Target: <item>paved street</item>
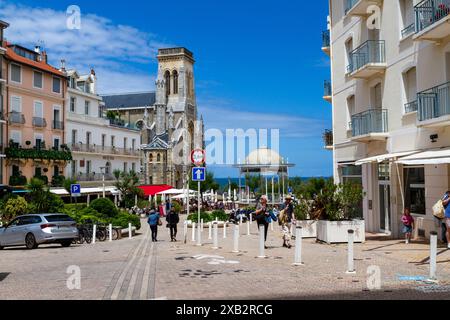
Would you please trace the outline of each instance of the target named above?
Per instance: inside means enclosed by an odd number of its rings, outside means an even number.
[[[223,239],[223,230],[219,229],[219,249],[213,251],[206,227],[203,233],[204,246],[198,248],[191,240],[190,229],[187,242],[170,243],[166,228],[160,228],[160,242],[153,244],[150,239],[149,228],[144,222],[142,232],[132,239],[63,248],[59,246],[41,246],[38,250],[29,251],[19,248],[0,251],[0,299],[105,299],[109,300],[138,299],[342,299],[450,299],[450,251],[438,248],[438,285],[429,284],[419,280],[428,275],[428,246],[424,244],[413,244],[406,246],[400,241],[369,240],[364,244],[355,244],[355,264],[357,273],[351,276],[345,273],[347,264],[346,245],[331,245],[319,244],[312,240],[304,240],[303,253],[304,266],[293,267],[294,249],[281,248],[281,237],[276,225],[273,232],[269,231],[267,259],[258,258],[258,238],[256,224],[252,224],[251,235],[247,236],[246,226],[241,226],[240,253],[231,253],[233,247],[231,231],[229,227],[227,239]],[[68,290],[66,283],[68,277],[67,268],[72,265],[79,266],[81,271],[81,290]],[[367,290],[367,271],[369,266],[378,266],[381,273],[381,290]],[[182,239],[182,229],[178,238]]]

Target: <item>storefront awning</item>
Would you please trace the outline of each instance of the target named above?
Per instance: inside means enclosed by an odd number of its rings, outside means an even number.
[[[147,186],[142,186],[138,187],[142,190],[143,190],[145,196],[155,196],[155,195],[167,190],[173,189],[171,186],[167,185],[151,185]]]
[[[379,163],[401,157],[412,155],[416,151],[408,151],[410,152],[405,152],[393,153],[375,156],[359,160],[355,162],[355,165],[361,165],[371,163]]]
[[[414,165],[437,164],[450,164],[450,148],[444,148],[442,149],[438,149],[426,151],[418,153],[399,159],[396,163],[407,165]]]

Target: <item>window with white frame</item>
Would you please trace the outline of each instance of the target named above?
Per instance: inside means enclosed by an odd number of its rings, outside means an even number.
[[[44,143],[44,138],[42,134],[35,134],[34,137],[35,141],[35,145],[34,146],[38,149],[42,148]]]
[[[10,136],[10,140],[11,140],[15,143],[19,145],[23,144],[22,143],[22,135],[21,131],[12,130]]]
[[[129,163],[125,162],[123,164],[123,172],[125,172],[125,174],[128,170],[128,164]]]
[[[15,64],[11,64],[11,80],[12,82],[21,83],[22,81],[22,69],[20,65]]]
[[[75,113],[76,111],[76,98],[74,97],[70,97],[70,112]]]
[[[43,103],[39,101],[35,101],[34,104],[34,117],[41,118],[43,118]]]
[[[61,93],[61,79],[56,77],[53,77],[53,92],[56,93]]]
[[[33,71],[33,84],[34,88],[37,88],[42,89],[43,87],[43,72]]]
[[[132,139],[132,150],[135,150],[136,144],[136,139]]]
[[[128,141],[126,137],[124,137],[123,142],[124,140],[123,145],[124,149],[127,149],[127,143]]]
[[[134,163],[132,163],[132,172],[136,172],[136,164]]]
[[[16,96],[12,96],[11,99],[11,111],[14,112],[21,113],[22,107],[22,101],[21,97]]]
[[[85,103],[85,115],[89,115],[90,113],[90,101],[86,100]]]
[[[425,170],[423,166],[419,166],[417,167],[408,167],[404,168],[405,206],[409,208],[411,213],[422,215],[426,215],[425,190]]]
[[[351,130],[352,129],[352,125],[351,120],[352,122],[352,117],[355,113],[355,96],[353,95],[348,98],[347,99],[347,130]]]

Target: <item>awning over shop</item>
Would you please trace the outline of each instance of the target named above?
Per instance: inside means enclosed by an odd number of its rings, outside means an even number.
[[[80,191],[81,196],[82,195],[88,195],[99,194],[103,193],[103,187],[87,188],[82,187]],[[63,196],[70,196],[70,194],[67,190],[59,188],[60,189],[50,189],[50,192],[56,195]],[[115,195],[119,193],[119,191],[114,187],[105,187],[105,193]]]
[[[440,149],[430,150],[418,153],[399,159],[396,163],[407,165],[414,165],[437,164],[450,164],[450,148],[444,148]]]
[[[153,185],[149,186],[142,186],[138,187],[142,190],[143,190],[145,196],[155,196],[155,195],[168,190],[173,189],[171,186],[167,185]]]
[[[379,163],[397,158],[411,155],[417,151],[410,151],[408,152],[404,152],[385,154],[371,157],[359,160],[355,162],[355,165],[361,165],[371,163]]]
[[[171,189],[167,190],[157,193],[157,195],[178,195],[187,193],[188,190],[178,189]],[[195,193],[197,192],[193,190],[189,190],[189,193]]]

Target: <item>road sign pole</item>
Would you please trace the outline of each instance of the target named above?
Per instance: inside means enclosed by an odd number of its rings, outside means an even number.
[[[198,181],[198,220],[197,220],[200,225],[200,192],[201,183],[202,182]],[[199,224],[199,227],[197,231],[197,239],[198,237],[197,244],[199,246],[201,246],[201,229]]]

